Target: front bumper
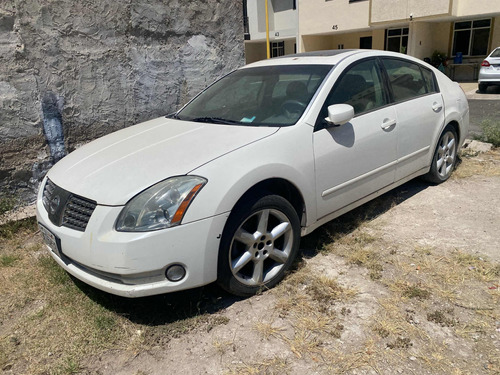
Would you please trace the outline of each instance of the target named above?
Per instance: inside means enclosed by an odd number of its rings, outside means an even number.
[[[43,205],[40,194],[37,201],[37,221],[58,238],[59,252],[49,251],[56,262],[73,276],[90,285],[106,292],[127,297],[138,297],[165,293],[197,287],[215,281],[217,277],[217,261],[220,237],[229,213],[224,214],[158,231],[138,233],[117,232],[114,228],[115,221],[122,208],[98,205],[92,215],[84,232],[54,225],[49,219],[48,214]],[[172,264],[179,264],[185,267],[186,275],[181,281],[173,282],[166,279],[165,270]]]

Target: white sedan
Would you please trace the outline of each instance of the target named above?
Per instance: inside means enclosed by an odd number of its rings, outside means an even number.
[[[234,71],[210,86],[176,113],[121,130],[85,145],[58,162],[48,173],[41,185],[37,202],[37,216],[42,233],[53,257],[61,267],[80,280],[106,292],[129,297],[138,297],[193,288],[216,281],[231,293],[247,296],[279,283],[299,252],[300,238],[332,219],[411,179],[422,175],[433,184],[448,180],[457,160],[457,153],[468,132],[469,114],[466,97],[458,85],[429,65],[415,58],[391,52],[359,50],[341,50],[300,54],[258,62]]]

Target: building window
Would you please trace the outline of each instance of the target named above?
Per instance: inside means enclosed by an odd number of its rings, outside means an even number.
[[[284,41],[280,41],[282,42],[271,42],[271,55],[272,59],[274,57],[284,56],[285,54]]]
[[[465,21],[454,22],[453,46],[452,55],[455,56],[459,51],[465,56],[476,56],[487,55],[491,23],[491,19],[481,19],[483,20]]]
[[[390,51],[403,53],[406,54],[407,52],[408,40],[409,28],[398,28],[394,29],[386,29],[386,50]]]
[[[372,49],[372,37],[370,36],[368,37],[360,37],[360,48],[363,49]]]

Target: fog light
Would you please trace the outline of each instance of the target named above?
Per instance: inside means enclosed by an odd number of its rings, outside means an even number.
[[[186,274],[186,271],[184,267],[180,265],[171,265],[166,271],[166,276],[168,280],[173,282],[177,282],[183,279]]]

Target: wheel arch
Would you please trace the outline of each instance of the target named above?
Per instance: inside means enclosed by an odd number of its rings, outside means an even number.
[[[280,196],[288,201],[294,208],[297,213],[301,226],[304,226],[306,222],[306,211],[305,202],[301,193],[295,185],[286,179],[274,177],[263,180],[253,185],[244,193],[241,196],[236,202],[233,208],[233,210],[248,200],[254,198],[272,194]]]

